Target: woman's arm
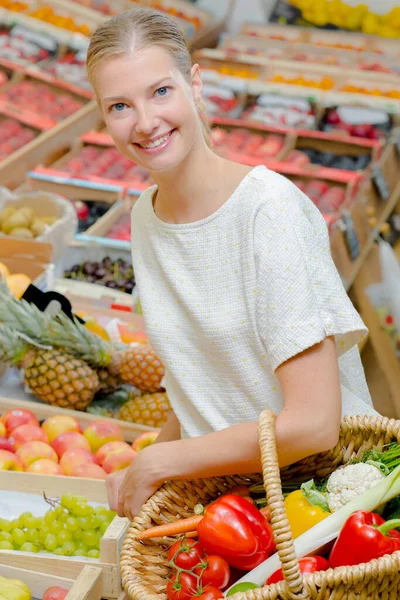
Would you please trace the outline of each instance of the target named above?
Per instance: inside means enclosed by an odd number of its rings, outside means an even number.
[[[284,408],[277,418],[276,425],[277,446],[280,466],[286,466],[312,454],[330,449],[337,443],[341,416],[341,397],[339,372],[335,343],[332,338],[327,338],[320,343],[284,363],[277,370],[277,376],[284,396]],[[129,469],[119,492],[118,515],[132,518],[148,498],[164,481],[256,472],[261,472],[260,451],[258,441],[258,422],[248,422],[203,436],[150,446],[143,450]]]
[[[155,443],[160,443],[164,442],[175,441],[181,439],[181,435],[180,424],[174,412],[170,411],[168,414],[167,422],[163,426],[157,438]]]

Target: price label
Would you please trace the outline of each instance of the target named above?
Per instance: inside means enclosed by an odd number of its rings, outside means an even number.
[[[342,217],[345,240],[346,244],[351,260],[355,260],[359,256],[360,252],[360,248],[358,238],[354,226],[353,220],[349,212],[343,212]]]
[[[390,196],[390,190],[385,178],[380,167],[377,165],[372,166],[372,181],[380,197],[383,201],[387,201]]]

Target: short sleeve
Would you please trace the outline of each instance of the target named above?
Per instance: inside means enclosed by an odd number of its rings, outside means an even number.
[[[257,286],[256,295],[258,324],[271,366],[275,369],[290,358],[330,336],[334,336],[339,357],[360,342],[367,335],[367,330],[344,289],[342,282],[331,255],[328,231],[322,215],[312,202],[289,181],[283,178],[280,193],[275,188],[272,200],[266,199],[258,209],[254,223],[254,246],[257,274]]]

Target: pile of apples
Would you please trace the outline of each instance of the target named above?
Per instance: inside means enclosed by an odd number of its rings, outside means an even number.
[[[246,129],[242,128],[236,128],[229,131],[222,129],[214,128],[210,135],[212,144],[219,153],[224,155],[230,152],[242,153],[250,158],[257,158],[261,160],[264,158],[276,158],[277,154],[282,150],[284,143],[284,136],[278,134],[258,133],[252,133]]]
[[[152,184],[149,172],[122,156],[116,148],[111,147],[106,149],[88,145],[83,148],[77,155],[72,158],[64,165],[56,169],[70,173],[74,176],[81,178],[93,177],[130,182],[133,187],[136,184],[146,184],[150,186]]]
[[[53,91],[51,87],[35,81],[26,80],[19,83],[16,83],[0,94],[1,99],[11,104],[24,109],[29,108],[30,111],[39,115],[44,114],[48,117],[58,122],[66,118],[78,110],[83,106],[83,102],[66,93],[60,93]]]
[[[0,121],[0,161],[15,151],[31,141],[36,137],[34,130],[24,126],[14,119],[8,118]]]
[[[50,417],[40,425],[38,419],[31,411],[24,409],[10,409],[0,417],[0,470],[22,471],[39,474],[60,475],[98,479],[105,479],[106,475],[128,467],[143,448],[153,443],[158,435],[157,431],[145,432],[137,437],[132,445],[125,442],[123,432],[119,426],[111,420],[103,419],[93,421],[83,432],[79,423],[73,417],[61,414]]]
[[[312,179],[308,181],[296,178],[291,181],[307,196],[312,200],[315,205],[319,208],[322,213],[333,213],[338,211],[346,198],[345,189],[336,185],[329,185],[325,180]]]

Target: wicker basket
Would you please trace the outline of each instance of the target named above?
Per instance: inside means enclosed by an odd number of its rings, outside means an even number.
[[[366,563],[351,567],[342,567],[301,577],[295,554],[289,525],[284,508],[281,483],[281,477],[285,480],[326,476],[338,466],[361,454],[365,450],[394,441],[400,442],[400,421],[381,417],[352,416],[342,419],[339,443],[332,450],[308,458],[279,472],[275,440],[275,414],[265,410],[260,416],[259,433],[265,487],[269,506],[271,510],[274,535],[285,578],[283,582],[232,596],[232,600],[328,600],[369,600],[373,599],[396,600],[400,598],[400,551]],[[166,578],[172,576],[166,557],[168,548],[175,539],[165,538],[142,542],[137,539],[138,533],[151,526],[158,525],[192,515],[194,506],[198,503],[206,504],[236,484],[262,481],[260,475],[215,478],[191,481],[168,481],[143,507],[139,514],[132,522],[123,545],[120,562],[123,588],[131,600],[165,600]]]

